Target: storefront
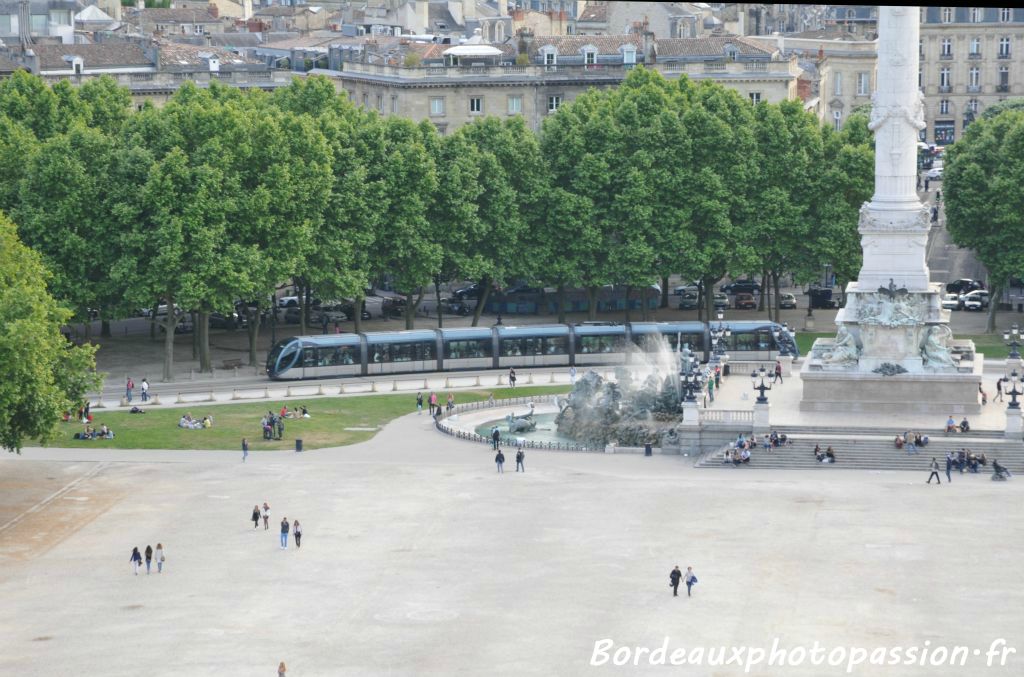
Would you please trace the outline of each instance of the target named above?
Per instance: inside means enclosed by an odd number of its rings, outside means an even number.
[[[954,142],[955,138],[955,120],[936,120],[934,124],[934,143],[941,146],[948,145]]]

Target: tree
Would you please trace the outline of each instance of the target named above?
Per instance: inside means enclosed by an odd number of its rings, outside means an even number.
[[[44,139],[58,132],[60,123],[57,97],[41,78],[22,70],[18,70],[0,82],[0,114],[21,125],[30,131],[39,139]]]
[[[1024,111],[1009,109],[991,118],[982,118],[969,126],[962,139],[949,149],[944,178],[947,227],[956,245],[972,249],[989,271],[991,300],[987,331],[994,331],[996,311],[1001,292],[1011,276],[1019,276],[1024,269],[1024,184],[1020,181],[1024,173]]]
[[[14,224],[0,213],[0,445],[10,451],[20,451],[25,442],[32,439],[48,442],[55,437],[57,424],[63,412],[77,407],[85,392],[100,386],[101,380],[95,371],[95,346],[72,346],[61,334],[61,326],[71,316],[47,292],[47,272],[38,255],[19,241]]]

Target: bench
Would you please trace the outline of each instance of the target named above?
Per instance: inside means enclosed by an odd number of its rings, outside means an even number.
[[[222,368],[225,369],[230,369],[237,368],[242,366],[242,358],[223,359]]]

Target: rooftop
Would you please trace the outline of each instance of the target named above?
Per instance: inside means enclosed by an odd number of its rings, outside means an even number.
[[[219,47],[190,45],[177,43],[164,43],[159,45],[161,68],[174,69],[180,67],[206,65],[208,59],[212,56],[219,58],[221,67],[225,67],[249,65],[262,65],[263,61],[248,58]]]
[[[270,5],[272,6],[256,9],[253,16],[261,16],[280,17],[293,16],[305,13],[318,13],[324,9],[318,6],[302,5],[291,6],[281,5]]]
[[[129,21],[136,23],[142,21],[165,24],[220,24],[222,20],[214,16],[207,10],[177,8],[173,9],[153,8],[129,10],[125,8],[124,17]]]
[[[618,54],[620,46],[631,45],[639,50],[643,49],[643,37],[633,34],[610,36],[538,36],[534,38],[529,48],[529,54],[533,56],[537,55],[543,47],[550,45],[554,47],[559,55],[573,55],[581,53],[584,47],[591,46],[595,47],[599,54]]]
[[[72,68],[64,56],[81,57],[86,69],[108,67],[152,66],[153,62],[146,54],[143,48],[136,44],[122,43],[102,43],[100,44],[39,44],[32,47],[39,60],[40,70],[62,70]]]
[[[770,57],[775,51],[753,40],[744,37],[733,35],[723,35],[692,38],[670,38],[657,40],[658,57],[670,57],[674,56],[685,57],[720,56],[724,54],[727,45],[732,45],[737,49],[740,56],[759,57]]]

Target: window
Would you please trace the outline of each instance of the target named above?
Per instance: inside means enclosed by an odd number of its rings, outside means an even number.
[[[47,29],[48,16],[44,14],[45,15],[31,15],[30,20],[30,32],[38,34],[45,34]]]
[[[998,73],[998,90],[1004,92],[1009,90],[1009,66],[1000,66]]]
[[[968,110],[972,113],[976,114],[979,109],[979,100],[971,98],[968,103]]]
[[[940,83],[939,81],[940,88],[944,88],[947,89],[951,86],[950,82],[951,82],[950,74],[951,72],[949,67],[943,67],[940,71]]]
[[[384,98],[382,94],[379,94],[376,96],[377,110],[383,113],[384,111]]]
[[[543,61],[546,70],[552,71],[556,69],[557,59],[557,54],[554,47],[548,46],[542,50],[543,57]]]
[[[471,114],[481,114],[483,106],[482,105],[482,97],[470,97],[469,102],[469,109]]]
[[[521,356],[567,355],[567,337],[557,337],[511,338],[500,340],[499,351],[500,356],[516,357]],[[586,339],[591,337],[582,337]]]
[[[833,117],[834,129],[837,131],[841,131],[842,123],[842,115],[841,111],[833,111]]]
[[[520,95],[512,95],[508,97],[508,115],[522,114],[522,109],[523,97]]]
[[[970,52],[969,52],[971,56],[980,56],[981,52],[981,37],[973,37],[970,42]]]
[[[553,113],[557,111],[560,106],[563,98],[559,95],[548,96],[548,114]]]
[[[368,107],[368,94],[363,92],[362,97],[362,105],[364,109]]]
[[[842,96],[842,72],[838,72],[834,74],[834,96]]]
[[[861,72],[857,74],[857,94],[861,96],[869,94],[870,82],[870,74],[866,72]]]
[[[620,336],[586,336],[576,336],[576,350],[577,354],[609,353],[616,353],[625,352],[626,348],[624,338]]]
[[[939,106],[939,114],[944,115],[949,115],[949,107],[950,103],[948,99],[941,99]]]
[[[973,88],[979,87],[980,83],[980,69],[976,67],[969,68],[969,86]]]
[[[923,40],[919,40],[919,58],[923,58],[925,54],[924,51]]]
[[[750,100],[753,105],[758,105],[761,101],[761,92],[750,92],[749,95]]]
[[[441,116],[445,115],[445,103],[443,97],[432,97],[430,100],[430,116]]]
[[[998,51],[999,58],[1009,58],[1011,53],[1011,39],[1008,37],[1001,37],[999,40],[999,53]]]
[[[952,56],[952,43],[950,38],[943,38],[941,42],[941,48],[940,55],[947,58]]]
[[[397,114],[399,110],[399,101],[397,95],[391,95],[391,114]]]
[[[444,343],[445,352],[444,359],[464,359],[487,358],[492,357],[492,341],[489,339],[455,340],[449,340]]]
[[[1000,8],[999,21],[1003,23],[1007,23],[1011,21],[1012,13],[1012,8],[1004,7]]]
[[[969,13],[969,18],[970,22],[975,23],[981,23],[984,19],[984,12],[983,8],[979,7],[971,7]]]
[[[624,65],[632,65],[636,64],[636,49],[631,46],[623,49],[623,61]]]
[[[368,344],[367,353],[372,363],[405,362],[429,360],[435,360],[435,342],[408,342],[388,344]]]
[[[953,23],[953,7],[943,7],[941,11],[941,23]]]
[[[590,50],[584,51],[584,63],[589,66],[596,65],[596,60],[597,52]]]
[[[919,67],[918,80],[918,87],[919,89],[923,89],[924,85],[923,80],[923,72]]]

